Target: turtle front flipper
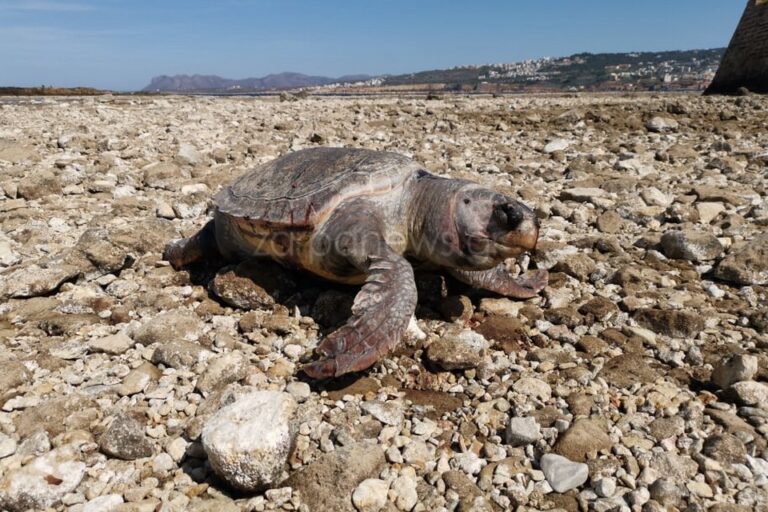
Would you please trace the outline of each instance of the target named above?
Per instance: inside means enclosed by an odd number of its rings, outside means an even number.
[[[365,284],[356,297],[352,309],[353,315],[346,324],[326,337],[316,350],[325,358],[304,366],[303,371],[312,378],[326,378],[366,369],[370,367],[398,344],[407,327],[416,305],[417,295],[412,267],[407,260],[391,251],[386,251],[385,254],[369,256],[368,275]]]
[[[474,287],[488,290],[513,298],[526,299],[535,297],[548,283],[548,272],[544,270],[532,270],[517,278],[510,275],[503,263],[490,269],[481,271],[451,270],[451,274],[457,279]]]

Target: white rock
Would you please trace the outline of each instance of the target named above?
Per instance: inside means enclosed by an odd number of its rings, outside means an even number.
[[[0,509],[12,511],[20,511],[30,509],[40,509],[53,506],[59,502],[63,496],[76,488],[81,481],[85,473],[86,465],[80,461],[81,453],[78,444],[69,444],[56,449],[34,459],[25,466],[7,471],[0,482]]]
[[[100,496],[91,500],[84,505],[81,512],[109,512],[125,502],[120,494],[107,494],[109,495]]]
[[[311,396],[311,389],[308,383],[298,381],[294,381],[286,385],[285,391],[291,395],[299,402],[303,402]]]
[[[15,264],[21,261],[21,257],[13,250],[13,242],[3,234],[0,234],[0,266],[10,266]]]
[[[154,472],[159,473],[164,473],[172,470],[175,465],[174,461],[171,456],[167,453],[163,452],[154,457],[151,464]]]
[[[674,130],[678,128],[679,124],[676,120],[667,117],[655,116],[649,120],[646,124],[646,128],[650,131],[659,133]]]
[[[595,491],[600,497],[609,498],[615,494],[616,490],[616,479],[611,477],[604,477],[599,480],[595,485]]]
[[[579,486],[586,482],[589,476],[588,464],[573,462],[566,458],[556,454],[549,453],[542,456],[540,462],[540,467],[544,474],[547,481],[554,490],[559,493],[563,493]]]
[[[522,446],[534,443],[541,438],[541,430],[540,426],[534,417],[512,417],[508,423],[506,431],[506,443],[512,446]]]
[[[562,151],[566,149],[570,146],[571,142],[564,139],[559,138],[551,141],[544,146],[543,151],[548,154],[557,151]]]
[[[3,433],[0,433],[0,458],[3,458],[13,454],[17,450],[17,445],[16,441],[12,438]]]
[[[402,424],[404,417],[404,408],[402,403],[398,401],[392,401],[384,402],[377,400],[371,400],[361,404],[361,410],[369,414],[386,425],[398,426]]]
[[[182,437],[177,437],[169,443],[166,447],[166,451],[176,463],[181,462],[184,457],[186,453],[187,448],[190,443]]]
[[[212,468],[218,475],[232,486],[242,490],[251,491],[276,483],[280,478],[291,448],[294,431],[292,422],[297,406],[295,399],[290,394],[272,391],[257,391],[246,395],[219,411],[207,421],[203,428],[202,442]]]
[[[355,507],[359,512],[378,512],[386,505],[389,487],[389,484],[383,480],[371,478],[362,481],[354,491],[352,495],[352,500]]]
[[[196,165],[200,163],[202,159],[202,157],[195,147],[190,144],[184,143],[180,145],[179,150],[177,156],[180,161],[187,164],[192,165]]]

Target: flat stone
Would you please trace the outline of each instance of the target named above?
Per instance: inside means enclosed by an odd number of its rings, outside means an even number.
[[[110,512],[116,510],[118,506],[124,503],[124,500],[122,496],[118,494],[109,494],[97,497],[87,502],[82,508],[82,512]]]
[[[485,338],[494,342],[494,346],[499,348],[507,354],[515,353],[530,346],[531,342],[528,333],[529,330],[521,320],[507,316],[489,316],[474,330]]]
[[[642,326],[660,334],[664,334],[671,337],[691,338],[696,336],[700,331],[704,329],[704,320],[702,316],[693,312],[663,309],[639,309],[634,314],[634,319]]]
[[[82,394],[76,393],[45,401],[39,405],[23,410],[14,420],[19,437],[24,438],[40,430],[44,430],[52,438],[66,431],[79,429],[88,430],[92,422],[100,417],[101,411],[97,402],[90,397]]]
[[[548,401],[551,397],[552,391],[551,386],[545,382],[539,379],[531,377],[524,377],[517,380],[513,385],[513,390],[524,395],[536,398],[544,402]]]
[[[600,450],[608,450],[612,447],[614,443],[601,427],[595,421],[588,419],[583,419],[575,422],[564,432],[559,436],[553,448],[556,453],[574,461],[583,462],[590,458],[594,458]]]
[[[560,200],[567,200],[579,202],[590,202],[597,198],[604,198],[608,196],[608,194],[605,190],[598,188],[573,188],[564,190],[560,194]]]
[[[649,364],[645,358],[635,353],[626,353],[608,360],[600,372],[600,376],[606,380],[609,384],[621,388],[627,388],[636,383],[647,383],[655,381],[659,377],[659,373],[653,368]]]
[[[666,117],[658,116],[654,116],[646,122],[645,126],[648,131],[660,133],[677,130],[679,123],[674,119]]]
[[[702,452],[709,457],[719,462],[727,464],[744,464],[747,460],[747,450],[742,441],[737,437],[727,433],[712,436],[705,440]]]
[[[442,478],[447,488],[455,492],[459,498],[459,506],[457,510],[468,512],[474,510],[485,512],[487,510],[492,510],[490,503],[487,502],[482,491],[470,478],[465,472],[456,470],[450,470],[442,473]]]
[[[703,224],[709,224],[725,211],[726,208],[722,202],[696,202],[695,207],[699,216],[699,222]]]
[[[211,353],[196,343],[183,340],[178,340],[159,345],[155,350],[152,356],[152,362],[155,364],[163,364],[166,366],[174,368],[189,368],[207,358]]]
[[[540,462],[541,469],[544,474],[547,481],[555,492],[562,493],[580,486],[586,482],[589,477],[589,465],[571,461],[566,458],[556,454],[549,453],[542,456]]]
[[[168,343],[174,341],[194,341],[198,340],[202,333],[203,323],[201,319],[191,311],[181,309],[177,309],[161,313],[141,325],[137,330],[134,336],[134,340],[139,343],[146,345],[157,343]]]
[[[388,401],[384,402],[379,400],[372,400],[361,403],[361,410],[369,414],[386,425],[397,426],[402,425],[404,418],[404,407],[401,401]]]
[[[26,298],[47,295],[57,290],[64,283],[75,279],[82,272],[78,267],[71,265],[58,265],[42,268],[34,263],[15,270],[4,276],[3,283],[0,287],[0,296],[4,295],[16,298]]]
[[[182,143],[180,146],[177,154],[177,158],[181,163],[191,165],[198,165],[202,160],[202,156],[196,148],[190,144],[186,143]]]
[[[370,478],[377,478],[385,465],[384,451],[374,442],[362,441],[348,446],[338,447],[332,452],[323,454],[313,461],[292,474],[282,485],[289,486],[301,493],[303,503],[307,504],[310,510],[331,510],[341,512],[355,512],[351,496],[361,482]]]
[[[218,476],[237,489],[248,491],[256,491],[275,484],[280,480],[292,446],[295,434],[293,420],[297,406],[296,402],[290,394],[271,391],[255,391],[240,398],[220,410],[204,424],[202,436],[202,443],[211,466]]]
[[[554,139],[545,145],[543,149],[544,153],[550,154],[556,151],[562,151],[568,148],[571,144],[571,142],[565,139]]]
[[[449,328],[441,338],[430,344],[426,352],[427,359],[445,370],[458,370],[477,367],[482,360],[482,352],[487,346],[487,342],[483,336],[469,329],[461,329]]]
[[[679,231],[668,231],[662,236],[661,245],[665,255],[670,258],[701,262],[716,259],[722,254],[724,249],[718,238],[709,232]]]
[[[93,339],[88,342],[89,349],[93,352],[101,352],[113,355],[118,355],[122,354],[132,347],[135,342],[123,332],[118,333],[101,338]]]

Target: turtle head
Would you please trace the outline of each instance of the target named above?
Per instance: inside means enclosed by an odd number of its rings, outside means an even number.
[[[523,252],[535,249],[538,237],[539,224],[534,212],[523,204],[505,195],[477,186],[467,186],[458,190],[454,200],[454,222],[462,258],[473,268],[480,269],[489,268],[508,258],[517,256]]]

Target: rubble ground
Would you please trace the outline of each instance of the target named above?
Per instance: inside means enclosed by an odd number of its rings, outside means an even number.
[[[386,97],[306,98],[295,101],[242,97],[124,96],[0,99],[0,508],[5,510],[226,511],[298,510],[419,511],[572,510],[619,511],[705,510],[728,511],[768,510],[768,233],[768,98],[752,95],[733,98],[680,95],[574,94],[549,96],[406,98]],[[538,299],[515,301],[470,289],[439,274],[418,271],[420,330],[368,372],[319,384],[298,372],[321,337],[346,320],[355,292],[265,261],[229,266],[217,261],[176,272],[160,256],[167,241],[196,232],[209,218],[213,192],[247,170],[291,150],[321,145],[361,147],[407,153],[433,172],[476,181],[514,195],[535,209],[543,224],[538,250],[510,264],[512,270],[549,269],[551,283]]]

